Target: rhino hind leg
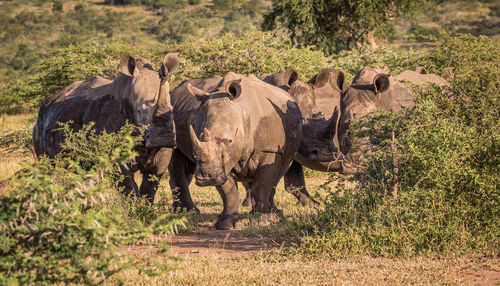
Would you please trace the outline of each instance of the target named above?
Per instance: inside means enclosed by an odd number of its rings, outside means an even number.
[[[306,188],[303,167],[299,162],[293,161],[293,162],[287,172],[285,173],[284,178],[285,190],[290,193],[294,195],[297,199],[299,204],[303,206],[312,206],[319,205],[319,203],[311,197]]]
[[[216,187],[223,201],[223,211],[219,216],[215,224],[216,229],[226,230],[237,227],[238,224],[241,219],[239,211],[239,194],[236,182],[234,180],[232,177],[228,177],[226,182],[222,185]]]
[[[191,170],[188,158],[177,149],[173,150],[172,158],[170,164],[168,168],[170,177],[169,182],[173,195],[174,201],[173,206],[175,211],[193,211],[198,214],[200,213],[198,209],[194,203],[191,197],[189,189],[189,183],[191,180],[193,171]]]
[[[262,213],[264,218],[269,216],[272,213],[277,214],[281,214],[281,211],[274,205],[274,197],[276,185],[280,178],[283,171],[279,167],[281,165],[281,155],[272,153],[266,153],[265,156],[261,162],[261,167],[257,170],[254,181],[252,183],[252,187],[250,192],[252,204],[252,208],[251,213]]]

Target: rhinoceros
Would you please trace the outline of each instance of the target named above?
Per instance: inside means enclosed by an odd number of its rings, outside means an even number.
[[[394,78],[379,68],[364,67],[355,77],[352,83],[342,95],[341,102],[341,115],[338,127],[338,136],[339,148],[342,154],[350,156],[351,160],[344,160],[338,171],[342,173],[351,173],[357,170],[356,165],[363,159],[361,155],[352,156],[352,153],[357,153],[361,150],[370,148],[366,138],[362,138],[356,141],[354,146],[348,135],[349,125],[363,117],[377,110],[393,111],[397,111],[403,108],[412,108],[414,105],[414,98],[410,93],[408,86],[403,82],[398,82],[396,79],[410,82],[416,84],[423,84],[432,83],[441,85],[446,84],[446,81],[437,75],[430,74],[426,74],[425,69],[419,67],[414,71],[406,71],[402,73]]]
[[[289,93],[296,101],[302,114],[303,126],[303,134],[301,143],[291,166],[284,176],[285,190],[293,194],[302,205],[311,205],[318,204],[309,194],[306,189],[303,169],[303,165],[315,170],[323,171],[336,170],[338,163],[338,155],[336,131],[339,115],[341,93],[346,87],[344,81],[344,75],[341,71],[329,69],[323,69],[306,83],[299,81],[297,72],[292,67],[288,67],[274,75],[260,77],[263,81],[281,88]],[[249,185],[244,185],[247,189],[247,197],[242,204],[246,206],[250,199]]]
[[[239,220],[239,196],[237,188],[237,181],[251,182],[252,188],[252,212],[262,212],[264,219],[273,212],[279,212],[274,204],[273,200],[276,184],[289,167],[301,141],[302,129],[302,120],[298,106],[289,94],[252,76],[247,77],[229,72],[224,78],[216,77],[199,80],[190,80],[183,83],[172,92],[172,103],[174,107],[174,119],[176,127],[178,148],[174,151],[170,168],[171,187],[177,200],[173,206],[197,211],[189,193],[188,185],[194,172],[197,185],[204,186],[215,185],[222,198],[224,207],[215,225],[216,229],[231,229]]]
[[[125,125],[127,121],[138,126],[150,124],[154,111],[158,117],[162,117],[165,125],[163,129],[164,137],[162,148],[153,148],[147,149],[143,146],[137,146],[139,153],[136,166],[120,166],[125,179],[120,183],[125,189],[125,193],[133,192],[139,195],[146,195],[149,202],[152,203],[158,182],[149,180],[151,175],[160,176],[166,171],[175,142],[172,118],[172,107],[170,103],[168,76],[178,69],[178,53],[168,53],[163,60],[160,76],[152,67],[147,60],[141,59],[136,60],[128,55],[123,55],[120,60],[120,75],[113,81],[96,76],[86,81],[74,82],[52,96],[45,101],[39,111],[37,120],[33,129],[33,142],[37,156],[47,155],[52,158],[62,150],[60,146],[64,139],[64,134],[60,129],[60,123],[70,123],[71,130],[79,130],[82,126],[93,122],[96,132],[115,132]],[[139,190],[133,178],[133,171],[138,166],[143,176],[143,180]]]

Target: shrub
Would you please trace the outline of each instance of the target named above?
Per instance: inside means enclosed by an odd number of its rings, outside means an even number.
[[[151,243],[152,235],[171,232],[184,223],[183,219],[175,218],[168,214],[155,213],[153,208],[147,217],[137,217],[138,211],[135,203],[127,203],[116,191],[117,174],[115,165],[127,163],[135,154],[132,150],[135,140],[131,132],[132,128],[129,126],[120,133],[113,135],[115,141],[126,142],[115,147],[111,144],[110,135],[104,135],[102,140],[94,136],[87,144],[99,143],[101,148],[112,150],[105,156],[96,156],[98,163],[90,167],[83,168],[85,153],[78,154],[72,158],[63,156],[64,152],[54,160],[44,158],[30,166],[26,166],[12,181],[12,187],[4,192],[0,197],[0,284],[39,284],[70,283],[99,284],[115,273],[133,266],[149,274],[157,274],[167,270],[166,266],[158,264],[155,260],[137,260],[120,252],[118,248],[131,243]],[[89,128],[84,128],[74,134],[68,134],[68,138],[84,138],[89,134]],[[159,251],[164,251],[167,246],[160,243]],[[65,146],[73,146],[70,139]]]
[[[120,55],[124,53],[129,53],[139,58],[149,59],[153,66],[157,67],[162,58],[167,51],[177,51],[181,53],[179,71],[172,76],[171,86],[174,87],[185,79],[206,77],[216,74],[223,75],[230,71],[238,73],[260,75],[274,73],[287,66],[293,66],[300,72],[303,79],[309,79],[320,69],[327,66],[327,60],[321,53],[310,48],[297,49],[287,40],[273,33],[251,32],[243,36],[237,36],[233,34],[227,34],[223,36],[211,36],[178,44],[159,46],[152,45],[131,47],[122,43],[116,43],[102,46],[82,45],[59,49],[50,54],[46,59],[41,61],[40,67],[41,73],[38,78],[34,81],[40,85],[38,89],[30,95],[40,101],[53,94],[73,81],[84,80],[96,75],[110,79],[114,79],[118,74],[118,66]]]
[[[255,32],[248,33],[243,36],[237,36],[229,33],[223,36],[209,37],[174,46],[181,54],[181,60],[180,73],[174,76],[181,79],[206,77],[216,74],[223,75],[230,71],[243,74],[263,75],[276,73],[287,66],[292,66],[300,72],[302,79],[308,79],[317,73],[322,68],[327,66],[327,60],[321,52],[308,48],[298,49],[289,41],[275,33]]]
[[[445,35],[444,41],[424,58],[426,66],[439,71],[446,65],[454,66],[454,77],[450,82],[450,86],[443,89],[432,87],[418,89],[416,107],[412,110],[405,110],[396,114],[381,114],[354,125],[355,137],[369,136],[374,145],[373,156],[365,163],[365,168],[353,177],[354,186],[345,185],[331,192],[324,211],[319,214],[314,224],[307,228],[315,233],[304,239],[303,252],[337,257],[358,254],[393,256],[408,256],[420,254],[458,254],[473,251],[490,250],[497,254],[500,247],[500,147],[499,125],[500,45],[490,39],[465,35],[454,37]],[[389,195],[396,182],[399,186],[397,199]],[[392,131],[396,138],[391,147]]]

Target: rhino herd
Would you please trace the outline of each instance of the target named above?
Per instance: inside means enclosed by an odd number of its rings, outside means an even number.
[[[404,72],[394,78],[380,69],[367,67],[360,70],[350,85],[345,82],[344,74],[339,70],[323,69],[307,82],[298,81],[299,75],[293,68],[287,68],[272,75],[257,77],[253,75],[246,76],[230,72],[225,75],[185,81],[170,92],[169,76],[179,68],[178,53],[169,53],[164,57],[159,71],[155,71],[147,60],[124,55],[120,58],[120,74],[113,82],[97,76],[83,82],[74,82],[49,98],[41,107],[33,131],[33,140],[37,156],[54,156],[60,152],[64,136],[58,125],[67,122],[74,131],[93,121],[96,131],[115,132],[128,122],[138,126],[148,126],[142,144],[135,147],[139,154],[132,164],[120,166],[123,176],[120,185],[125,193],[145,198],[152,205],[159,180],[150,180],[154,176],[161,177],[168,169],[170,186],[174,196],[174,209],[199,212],[191,197],[189,186],[193,178],[198,186],[215,186],[223,201],[223,209],[215,225],[218,230],[234,228],[240,220],[239,208],[240,204],[237,182],[241,182],[248,191],[244,203],[252,205],[252,213],[262,213],[261,219],[266,220],[279,211],[274,202],[276,186],[283,176],[286,190],[296,196],[302,205],[318,204],[307,192],[302,166],[325,172],[353,173],[356,169],[356,153],[360,151],[352,147],[348,134],[349,124],[377,110],[395,111],[413,106],[414,100],[404,82],[446,84],[439,76],[427,74],[423,68]],[[135,171],[140,171],[143,178],[139,187],[134,179]]]

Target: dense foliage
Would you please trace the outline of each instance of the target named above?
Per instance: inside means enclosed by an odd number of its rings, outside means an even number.
[[[127,125],[117,134],[94,135],[90,126],[75,133],[68,131],[68,139],[63,147],[64,151],[59,157],[51,160],[43,158],[31,166],[27,166],[12,179],[11,186],[0,197],[0,284],[38,284],[71,283],[100,284],[113,274],[133,266],[150,274],[162,273],[168,267],[153,260],[143,260],[130,257],[117,248],[133,243],[151,243],[152,234],[164,234],[174,230],[185,220],[172,217],[167,210],[157,206],[144,213],[144,203],[124,200],[116,190],[116,186],[119,175],[116,171],[116,165],[129,162],[135,154],[132,149],[138,139],[132,135],[133,126]],[[98,146],[99,150],[89,155],[84,150],[94,150]],[[160,251],[165,251],[166,245],[158,244]],[[77,145],[81,152],[72,152]]]
[[[167,51],[177,51],[181,53],[179,71],[172,76],[171,86],[174,87],[182,81],[191,78],[199,78],[206,77],[216,74],[223,75],[230,71],[238,73],[260,75],[274,73],[287,66],[293,66],[299,70],[303,79],[310,79],[318,70],[326,65],[327,59],[321,52],[306,48],[302,49],[294,48],[289,41],[272,33],[252,32],[242,37],[229,33],[223,36],[212,36],[180,44],[137,46],[133,47],[120,43],[98,46],[83,45],[60,49],[53,52],[45,59],[40,62],[39,66],[42,72],[32,79],[31,89],[20,97],[20,101],[34,100],[38,102],[45,99],[73,81],[86,80],[95,74],[110,79],[115,78],[118,74],[118,64],[121,54],[127,53],[149,59],[153,66],[157,67],[162,58]]]
[[[368,43],[376,47],[374,36],[375,29],[382,27],[388,22],[422,7],[428,1],[404,0],[393,1],[377,0],[360,0],[354,1],[332,0],[327,1],[307,0],[279,0],[273,2],[273,10],[265,18],[263,29],[271,30],[276,27],[276,21],[284,22],[284,26],[289,30],[291,38],[301,44],[308,45],[315,45],[330,53],[340,49],[350,48]]]
[[[321,212],[310,230],[316,229],[313,235],[305,239],[304,252],[336,257],[357,254],[365,254],[391,256],[405,256],[434,253],[462,253],[470,251],[489,249],[497,253],[500,248],[499,234],[500,230],[500,113],[500,44],[484,37],[479,38],[468,35],[453,37],[445,35],[445,41],[436,45],[435,49],[421,59],[421,63],[437,72],[448,66],[454,67],[454,76],[447,88],[429,87],[417,90],[417,104],[413,110],[406,110],[396,114],[380,114],[353,127],[357,137],[368,136],[376,147],[373,156],[366,164],[364,169],[353,178],[355,185],[347,184],[331,192],[325,211]],[[398,195],[395,199],[390,195],[396,182],[398,186]],[[395,143],[391,138],[393,131],[395,135]]]

